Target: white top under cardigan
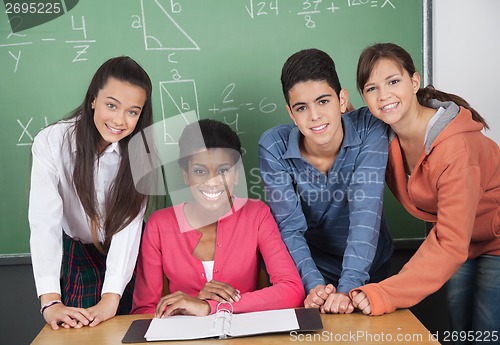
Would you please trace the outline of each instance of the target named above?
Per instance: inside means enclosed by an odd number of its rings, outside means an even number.
[[[204,267],[205,275],[207,282],[209,282],[213,279],[214,261],[215,260],[210,260],[212,261],[202,261],[203,267]]]
[[[71,134],[71,149],[66,137],[72,133],[74,120],[61,122],[43,129],[34,139],[32,150],[31,186],[28,213],[31,233],[30,246],[35,282],[38,296],[48,293],[60,293],[60,281],[62,253],[62,231],[74,239],[86,243],[92,243],[90,227],[82,205],[73,184],[73,160],[76,154],[75,138]],[[106,269],[102,293],[116,293],[121,295],[132,276],[138,255],[144,213],[144,209],[126,228],[113,236],[106,261]],[[109,145],[96,162],[94,170],[95,189],[100,210],[102,210],[106,192],[116,175],[121,157],[118,143]]]

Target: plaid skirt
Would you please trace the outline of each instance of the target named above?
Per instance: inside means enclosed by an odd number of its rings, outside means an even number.
[[[61,290],[63,303],[67,306],[84,308],[88,308],[97,304],[101,298],[101,294],[106,268],[106,255],[100,253],[94,244],[84,244],[71,238],[63,232],[63,255],[61,277]],[[133,289],[135,280],[135,275],[127,285],[124,291],[117,311],[117,315],[124,315],[129,314],[132,306]]]

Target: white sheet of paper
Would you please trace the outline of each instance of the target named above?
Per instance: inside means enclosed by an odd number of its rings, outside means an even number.
[[[239,314],[233,314],[230,328],[229,335],[234,337],[237,336],[287,331],[299,329],[299,326],[295,311],[294,309],[284,309],[282,310],[277,310]]]
[[[170,316],[162,319],[158,318],[153,319],[145,335],[146,340],[150,341],[161,340],[183,340],[216,337],[220,335],[220,324],[218,323],[219,328],[217,331],[214,326],[215,315],[205,316],[207,317],[192,316],[176,315],[174,316]]]
[[[198,316],[186,316],[182,315],[170,316],[162,319],[158,318],[153,319],[145,335],[146,341],[169,340],[184,340],[228,336],[233,337],[287,331],[299,329],[297,317],[294,309],[285,309],[281,310],[276,310],[238,314],[220,313],[202,317]]]

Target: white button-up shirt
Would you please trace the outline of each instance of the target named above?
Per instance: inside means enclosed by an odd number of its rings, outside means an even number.
[[[35,137],[32,148],[32,161],[31,184],[28,213],[31,233],[30,246],[35,282],[38,296],[49,293],[60,293],[60,282],[62,255],[62,231],[74,239],[86,243],[92,243],[90,225],[73,183],[73,163],[76,153],[76,144],[72,128],[74,120],[57,123],[44,129]],[[106,269],[102,292],[122,294],[134,271],[140,244],[140,238],[144,214],[144,210],[125,228],[113,236],[106,260]],[[94,172],[94,181],[99,210],[103,213],[106,194],[117,173],[121,158],[118,144],[114,143],[108,146],[95,163]],[[104,236],[101,232],[99,238],[103,240]],[[69,146],[68,136],[72,138]]]

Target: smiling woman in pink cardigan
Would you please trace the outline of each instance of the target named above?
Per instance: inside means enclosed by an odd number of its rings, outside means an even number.
[[[216,312],[217,304],[222,301],[230,301],[236,313],[288,308],[301,306],[304,299],[304,290],[296,268],[281,238],[276,224],[268,208],[262,201],[235,197],[232,192],[238,181],[240,165],[241,146],[238,136],[226,124],[213,120],[201,120],[186,127],[179,141],[180,155],[179,163],[185,184],[190,188],[191,200],[166,209],[159,210],[150,216],[144,234],[138,263],[132,313],[154,313],[157,318],[175,314],[206,315]],[[271,286],[259,289],[259,262],[261,256],[270,278]],[[168,280],[169,294],[162,296],[164,274]]]

